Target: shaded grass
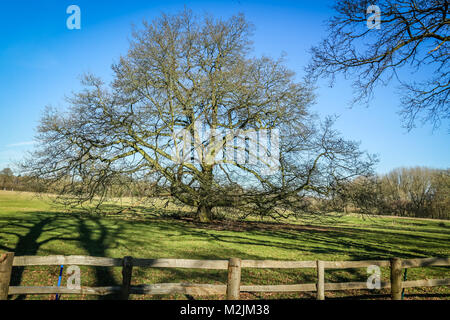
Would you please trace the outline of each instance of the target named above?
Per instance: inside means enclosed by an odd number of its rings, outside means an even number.
[[[231,257],[246,259],[303,260],[342,260],[387,259],[394,256],[408,258],[450,256],[450,222],[379,217],[365,218],[358,216],[348,216],[315,220],[301,220],[282,223],[251,221],[246,222],[226,221],[211,225],[198,223],[188,219],[179,220],[164,218],[152,213],[151,209],[142,207],[142,215],[102,217],[74,212],[68,213],[40,198],[24,193],[0,192],[0,251],[14,251],[16,255],[85,255],[111,257],[131,256],[145,258],[227,259]],[[225,283],[227,271],[211,271],[183,269],[133,268],[133,284],[144,284],[174,282],[212,283],[216,284]],[[289,270],[243,269],[242,284],[290,284],[315,282],[314,269]],[[12,285],[56,285],[60,267],[40,267],[14,268]],[[107,286],[121,283],[120,268],[81,267],[82,286]],[[348,269],[344,270],[326,270],[326,282],[367,281],[366,269]],[[450,277],[449,268],[434,267],[408,269],[408,280]],[[449,298],[450,290],[446,287],[407,289],[407,297],[424,299],[426,294],[432,298]],[[342,292],[326,292],[328,298],[357,295],[384,298],[387,290],[353,290]],[[243,299],[314,297],[314,293],[298,294],[244,294]],[[136,299],[187,299],[185,295],[166,295],[162,296],[132,296]],[[21,296],[14,299],[52,299],[54,296]],[[61,299],[97,299],[95,296],[66,296]],[[382,269],[382,280],[389,280],[389,269]],[[67,277],[64,273],[63,285]]]

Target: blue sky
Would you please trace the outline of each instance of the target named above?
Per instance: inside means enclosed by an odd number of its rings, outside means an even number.
[[[33,147],[32,143],[42,110],[47,105],[64,108],[64,97],[79,89],[79,76],[87,71],[102,77],[107,81],[112,79],[111,64],[127,51],[132,25],[140,26],[143,19],[151,20],[162,12],[178,12],[186,5],[199,15],[205,12],[224,17],[243,11],[256,28],[254,38],[255,53],[278,57],[283,53],[287,54],[286,63],[301,78],[309,58],[308,50],[326,35],[324,21],[334,13],[330,8],[332,1],[286,1],[282,0],[272,1],[231,0],[225,1],[145,1],[129,0],[125,1],[43,0],[36,1],[0,0],[0,169],[11,165],[13,161],[21,159],[25,152]],[[370,108],[356,106],[350,109],[348,103],[352,97],[350,82],[340,79],[335,87],[329,88],[326,81],[318,82],[317,103],[312,109],[322,115],[339,115],[336,126],[346,138],[360,141],[363,149],[380,156],[377,172],[384,173],[398,166],[426,166],[438,168],[450,168],[450,136],[445,125],[433,132],[431,126],[423,126],[409,132],[402,128],[399,116],[399,98],[396,94],[395,84],[378,89]],[[77,4],[81,9],[81,30],[68,30],[66,26],[67,6]]]

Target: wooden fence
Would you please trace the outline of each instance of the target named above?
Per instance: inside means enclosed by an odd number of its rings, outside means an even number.
[[[393,258],[389,260],[343,261],[287,261],[265,260],[242,260],[238,258],[232,258],[228,260],[155,259],[145,259],[129,257],[119,258],[112,258],[81,256],[20,256],[14,257],[14,253],[7,253],[0,256],[0,300],[7,299],[7,295],[32,294],[89,294],[96,295],[119,294],[122,299],[128,299],[130,294],[145,294],[154,295],[178,293],[201,296],[226,294],[228,300],[238,300],[241,292],[317,292],[317,300],[325,300],[325,292],[352,289],[368,289],[365,282],[325,283],[325,269],[336,269],[362,268],[374,265],[381,267],[390,267],[390,282],[381,282],[381,288],[390,288],[392,300],[400,300],[402,288],[442,286],[450,286],[450,278],[425,280],[402,281],[402,269],[407,268],[437,266],[450,266],[450,257],[444,258],[406,259]],[[9,286],[11,274],[13,267],[38,266],[46,265],[66,265],[112,267],[122,267],[123,286],[95,287],[82,287],[78,289],[52,286],[51,287]],[[227,283],[222,285],[179,283],[166,283],[131,286],[132,272],[133,267],[206,269],[228,270]],[[299,269],[304,268],[314,268],[317,272],[317,282],[305,284],[277,285],[241,285],[241,268]]]

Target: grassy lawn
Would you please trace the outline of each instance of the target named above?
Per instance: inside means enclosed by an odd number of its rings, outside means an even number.
[[[108,257],[120,257],[131,255],[135,257],[150,258],[226,259],[233,257],[249,259],[302,260],[344,260],[385,259],[395,256],[403,258],[450,256],[450,222],[386,217],[345,216],[340,218],[327,217],[319,220],[296,221],[291,223],[252,221],[245,223],[226,221],[211,225],[197,223],[188,219],[172,219],[160,217],[144,209],[141,216],[133,218],[117,217],[102,217],[72,213],[66,213],[46,200],[29,194],[0,191],[0,251],[14,251],[16,255],[86,255]],[[182,269],[155,269],[133,268],[133,284],[143,284],[177,282],[186,282],[220,284],[226,282],[226,271],[209,271]],[[290,284],[315,282],[315,274],[313,269],[289,270],[243,269],[242,284]],[[52,286],[57,284],[59,267],[38,267],[14,268],[12,281],[14,285]],[[103,286],[116,285],[121,282],[120,268],[103,268],[81,267],[82,286]],[[406,289],[406,299],[450,299],[450,288],[445,287]],[[365,268],[342,270],[326,271],[326,282],[366,281],[367,275]],[[408,269],[408,280],[442,278],[450,278],[450,268],[434,267]],[[326,298],[341,298],[353,296],[360,298],[387,298],[387,290],[354,290],[342,292],[326,292]],[[243,299],[276,298],[315,298],[314,293],[297,294],[244,294]],[[145,296],[135,295],[134,299],[188,299],[183,295]],[[98,299],[96,296],[73,296],[63,295],[61,299]],[[12,297],[31,299],[53,299],[54,295],[42,296]],[[382,269],[382,280],[389,280],[388,269]],[[64,275],[63,284],[68,276]],[[220,296],[211,298],[224,299]]]

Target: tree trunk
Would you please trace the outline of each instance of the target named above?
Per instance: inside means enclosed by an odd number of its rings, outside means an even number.
[[[212,213],[211,198],[213,191],[212,192],[213,176],[213,165],[209,165],[202,162],[203,171],[202,169],[202,176],[199,193],[200,193],[200,199],[197,214],[199,221],[204,222],[211,222],[213,217]]]
[[[198,218],[200,222],[208,222],[212,221],[213,217],[212,211],[212,207],[204,205],[200,205],[198,208],[197,213],[197,218]]]

